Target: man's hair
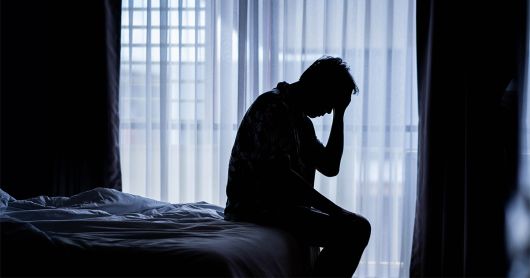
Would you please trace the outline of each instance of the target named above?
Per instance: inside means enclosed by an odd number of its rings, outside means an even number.
[[[316,60],[301,76],[299,80],[313,87],[322,88],[339,85],[340,88],[344,88],[351,89],[353,94],[357,94],[359,90],[353,78],[349,72],[349,68],[345,62],[341,58],[328,56],[324,56]]]

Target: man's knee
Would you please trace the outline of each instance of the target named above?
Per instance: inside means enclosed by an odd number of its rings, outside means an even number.
[[[345,222],[347,228],[344,229],[345,237],[349,243],[349,244],[358,246],[362,246],[364,248],[368,244],[371,233],[371,226],[368,220],[360,215],[356,215],[356,217],[351,217],[347,224]]]
[[[371,226],[368,220],[365,218],[359,215],[357,215],[356,224],[356,228],[358,229],[359,233],[359,239],[363,247],[367,246],[368,243],[370,238],[371,232]]]

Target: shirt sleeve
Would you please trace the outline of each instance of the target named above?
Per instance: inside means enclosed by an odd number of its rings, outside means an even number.
[[[320,158],[324,152],[325,146],[317,137],[311,120],[307,118],[306,121],[306,127],[305,131],[307,138],[304,143],[304,153],[303,155],[305,160],[309,165],[313,169],[317,167],[317,163]]]

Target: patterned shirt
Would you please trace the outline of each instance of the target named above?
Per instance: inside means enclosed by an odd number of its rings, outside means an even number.
[[[279,82],[276,88],[259,96],[250,107],[246,113],[238,130],[229,163],[227,190],[227,201],[225,211],[225,220],[249,221],[257,214],[266,212],[279,213],[288,206],[301,206],[310,207],[309,205],[293,202],[280,201],[279,196],[285,195],[282,191],[288,184],[278,186],[270,184],[265,177],[272,174],[264,171],[267,159],[289,160],[292,171],[296,172],[310,184],[313,186],[316,166],[316,159],[324,149],[323,144],[317,139],[312,122],[302,111],[293,108],[290,98],[289,84],[285,82]]]

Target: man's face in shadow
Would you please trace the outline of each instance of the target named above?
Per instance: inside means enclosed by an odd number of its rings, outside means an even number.
[[[305,110],[304,108],[304,113],[311,118],[315,118],[318,117],[331,113],[333,109],[333,105],[331,99],[320,96],[317,95],[312,97],[306,101]]]
[[[351,90],[347,91],[348,90],[344,88],[332,87],[325,88],[308,89],[304,95],[303,102],[303,112],[311,118],[314,118],[322,116],[326,114],[330,114],[333,110],[333,109],[339,101],[337,96],[341,96],[346,95],[349,93],[351,94]]]

